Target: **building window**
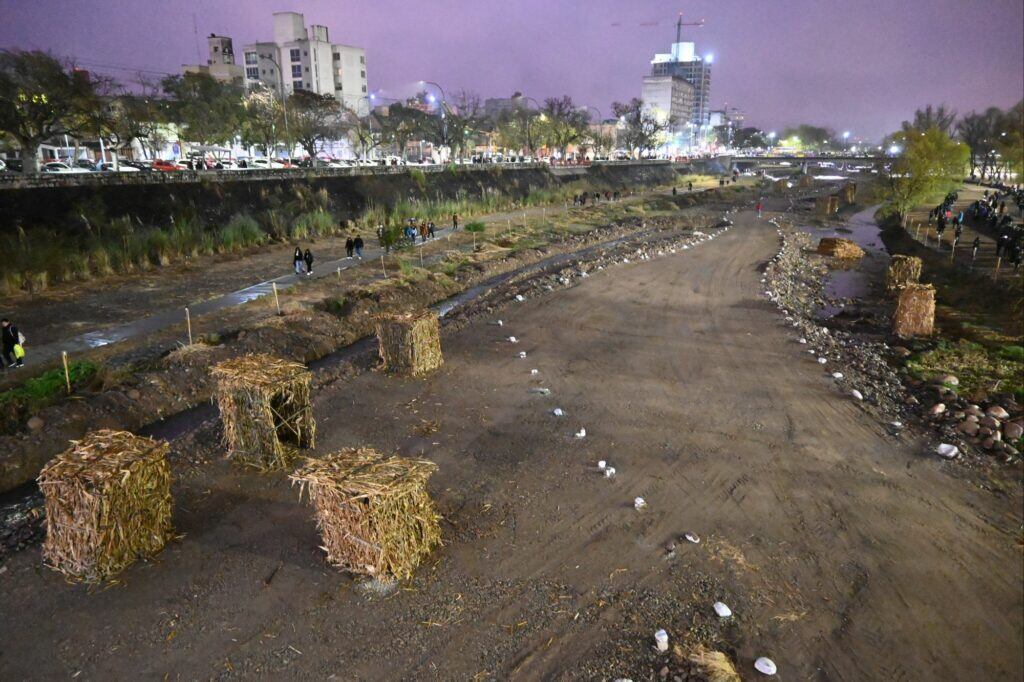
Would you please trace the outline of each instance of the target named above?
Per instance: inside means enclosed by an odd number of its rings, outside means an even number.
[[[292,62],[297,62],[301,60],[300,54],[300,50],[296,48],[290,50],[290,58]]]
[[[301,90],[302,88],[302,81],[300,80],[296,80],[298,81],[293,81],[293,89],[296,90]]]
[[[362,72],[361,70],[361,77],[365,79],[366,77],[366,73],[364,69]]]
[[[268,71],[270,71],[270,75],[274,76],[274,69],[272,68]]]
[[[305,67],[305,72],[308,73],[309,71],[309,67],[307,67],[309,66]]]
[[[304,51],[303,54],[304,56],[308,56],[308,51]]]
[[[258,67],[246,67],[246,74],[249,79],[258,80],[260,76]]]
[[[340,60],[340,53],[336,52],[334,52],[333,55],[333,60],[338,61]]]
[[[245,63],[248,65],[254,65],[258,63],[257,58],[257,53],[253,52],[245,52]]]
[[[213,47],[213,52],[216,53],[219,51],[219,48],[216,46]]]
[[[366,93],[367,91],[367,87],[368,86],[364,85],[362,87],[362,92]]]
[[[360,56],[360,64],[365,64],[365,56]]]
[[[263,75],[266,75],[267,72],[266,69],[263,69],[262,72]]]
[[[295,64],[291,66],[292,74],[292,78],[301,78],[302,74],[302,68],[301,64]]]

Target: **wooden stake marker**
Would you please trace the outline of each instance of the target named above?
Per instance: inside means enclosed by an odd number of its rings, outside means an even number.
[[[68,356],[66,351],[62,351],[62,359],[66,383],[66,388],[69,395],[72,392],[70,380],[69,365]]]
[[[278,293],[276,282],[275,281],[272,285],[273,294],[278,316],[282,314]]]
[[[186,325],[187,323],[188,341],[189,345],[193,345],[193,338],[189,307],[185,307]]]

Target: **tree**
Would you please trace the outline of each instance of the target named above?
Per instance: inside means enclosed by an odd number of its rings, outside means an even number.
[[[87,72],[75,69],[70,63],[61,62],[45,52],[6,50],[0,53],[0,131],[14,140],[19,147],[25,173],[38,171],[38,149],[43,142],[64,134],[75,135],[79,128],[97,109],[99,102],[92,80]]]
[[[904,121],[900,127],[903,132],[915,131],[920,132],[925,132],[931,128],[935,128],[948,135],[952,132],[956,117],[956,112],[946,109],[945,105],[928,105],[923,109],[916,110],[912,121]]]
[[[645,151],[654,149],[662,143],[664,134],[674,122],[670,119],[661,121],[645,108],[643,101],[638,98],[634,98],[626,103],[615,102],[612,106],[613,113],[619,119],[621,126],[619,133],[619,145],[642,156]]]
[[[733,143],[736,148],[746,149],[749,148],[764,148],[769,146],[768,139],[765,133],[761,130],[755,127],[744,127],[733,130]]]
[[[290,122],[291,132],[295,139],[303,148],[314,164],[323,142],[329,139],[337,139],[342,136],[341,105],[333,96],[319,94],[305,90],[296,90],[289,99]]]
[[[798,140],[798,144],[806,148],[815,149],[824,149],[834,145],[836,135],[835,131],[829,128],[807,124],[801,124],[795,127],[791,127],[784,130],[781,137],[784,140]]]
[[[452,102],[443,103],[445,114],[443,120],[435,121],[432,138],[437,141],[440,145],[449,147],[453,157],[458,158],[462,156],[463,150],[472,143],[472,137],[484,128],[485,119],[480,98],[477,94],[463,90],[455,94]]]
[[[189,141],[204,144],[218,144],[231,140],[241,129],[245,113],[242,88],[239,84],[222,82],[205,73],[189,73],[182,75],[169,76],[162,80],[162,89],[169,98],[169,116],[182,127],[184,137]]]
[[[548,143],[560,152],[561,158],[565,158],[568,146],[581,140],[587,132],[590,118],[589,112],[585,109],[576,108],[570,96],[564,96],[560,98],[545,98],[542,110],[545,124],[544,128]]]
[[[280,137],[279,132],[282,128],[283,110],[282,104],[273,91],[268,88],[260,87],[252,91],[245,96],[243,103],[245,116],[242,122],[241,131],[242,140],[248,146],[261,147],[265,156],[271,157]]]
[[[354,111],[346,108],[345,113],[349,121],[348,133],[353,145],[360,149],[360,159],[366,159],[371,151],[384,141],[383,126],[378,116],[372,112],[362,118]]]
[[[897,132],[890,138],[900,151],[891,166],[884,191],[889,204],[904,224],[908,212],[928,200],[936,193],[948,191],[962,175],[969,162],[969,152],[966,145],[953,140],[949,135],[935,126],[922,132],[914,130]]]
[[[380,120],[382,127],[383,139],[394,145],[396,151],[403,159],[407,159],[407,145],[410,140],[421,136],[428,131],[429,126],[428,115],[419,109],[399,104],[388,107],[388,115]]]
[[[967,145],[969,152],[970,175],[973,177],[982,159],[992,152],[993,144],[992,139],[994,131],[991,118],[985,115],[973,112],[963,117],[956,125],[957,135]]]

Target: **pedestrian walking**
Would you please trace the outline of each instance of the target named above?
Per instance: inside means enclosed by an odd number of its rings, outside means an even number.
[[[421,240],[421,244],[426,243],[428,235],[428,228],[426,222],[421,222],[419,228],[419,232]]]
[[[690,181],[688,183],[688,191],[691,192],[693,191],[693,183],[694,182]]]
[[[436,227],[433,221],[428,222],[428,235],[430,239],[436,239]]]
[[[364,245],[363,239],[357,235],[354,240],[354,248],[357,258],[361,260],[362,258],[362,252]]]
[[[293,257],[293,266],[296,274],[302,274],[304,265],[304,256],[300,246],[296,245]]]
[[[306,274],[307,276],[311,276],[313,273],[313,264],[314,258],[311,251],[308,247],[303,254],[303,260],[305,264]]]
[[[348,236],[345,243],[346,257],[350,260],[353,256],[354,250],[354,241],[352,236]],[[383,233],[382,228],[378,228],[378,239],[381,240],[383,239]]]
[[[0,344],[2,348],[3,360],[7,368],[14,367],[24,367],[23,359],[25,354],[24,349],[25,340],[23,335],[19,332],[16,326],[7,318],[3,318],[0,322],[2,329],[0,332]]]
[[[453,232],[458,230],[458,224],[459,218],[457,213],[453,213],[452,216],[452,228]]]
[[[760,199],[756,205],[757,216],[758,220],[762,218],[763,207],[763,203]]]
[[[673,185],[672,192],[672,196],[677,196],[677,188],[674,186]]]

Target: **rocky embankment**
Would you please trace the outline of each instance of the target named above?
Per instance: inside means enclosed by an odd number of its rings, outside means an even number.
[[[928,427],[932,452],[944,458],[978,462],[995,455],[1005,463],[1019,462],[1019,452],[1011,442],[1019,442],[1022,432],[1021,408],[1009,394],[994,395],[981,402],[972,402],[957,394],[958,378],[942,374],[923,381],[909,375],[903,363],[921,344],[890,338],[884,341],[877,340],[878,335],[860,334],[827,327],[816,315],[825,306],[842,307],[845,302],[829,299],[824,293],[824,282],[829,270],[827,261],[816,255],[815,238],[780,219],[776,221],[782,247],[767,265],[762,282],[765,286],[764,295],[776,305],[794,331],[794,342],[804,347],[836,384],[837,389],[875,413],[895,433],[902,431],[909,420],[913,419]]]

